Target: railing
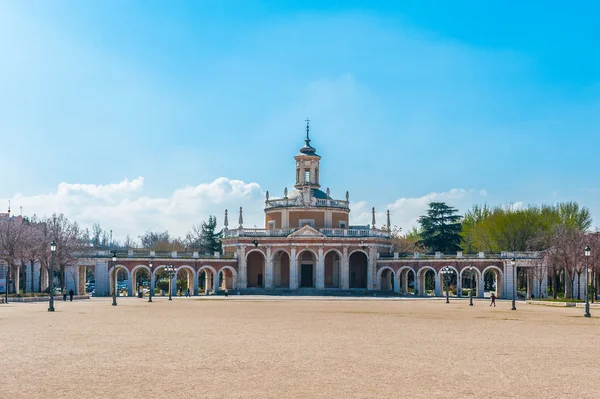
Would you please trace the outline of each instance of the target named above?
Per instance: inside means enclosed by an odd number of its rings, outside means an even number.
[[[349,201],[329,199],[316,199],[315,203],[306,206],[337,208],[349,209]],[[302,204],[293,199],[283,198],[285,199],[275,199],[266,201],[265,209],[277,208],[284,207],[291,207],[304,206],[303,202]]]
[[[508,260],[514,257],[516,259],[541,259],[542,257],[541,253],[533,251],[525,252],[510,252],[505,251],[498,253],[485,252],[473,253],[457,253],[453,254],[431,253],[421,253],[417,252],[405,253],[380,254],[380,258],[384,260],[399,259],[461,259],[465,260],[472,259],[497,259]]]
[[[286,237],[293,233],[298,228],[288,229],[249,229],[243,228],[241,229],[227,230],[223,232],[223,238],[248,237]],[[390,233],[384,230],[370,229],[349,229],[327,228],[322,228],[317,230],[328,237],[373,237],[390,238]]]

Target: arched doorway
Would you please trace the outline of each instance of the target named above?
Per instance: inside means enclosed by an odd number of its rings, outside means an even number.
[[[190,295],[194,295],[194,274],[192,269],[188,267],[182,267],[177,270],[176,281],[176,291],[177,295],[181,296],[186,295],[188,288],[190,291]]]
[[[215,270],[210,266],[207,265],[200,268],[197,273],[198,279],[198,288],[199,294],[201,293],[207,296],[212,289],[213,291]]]
[[[503,274],[500,268],[493,266],[488,266],[483,273],[483,295],[487,297],[491,296],[492,291],[497,298],[503,298],[504,293],[503,290]]]
[[[234,269],[226,266],[220,269],[219,274],[219,290],[231,290],[235,289],[235,277]]]
[[[437,275],[435,270],[431,267],[427,266],[427,267],[420,269],[418,273],[418,286],[416,295],[425,296],[435,296],[438,290],[436,290],[437,286]]]
[[[459,278],[458,271],[454,267],[450,266],[443,266],[438,272],[439,277],[440,281],[439,282],[441,286],[441,296],[445,296],[447,290],[449,296],[457,296],[462,295],[462,292],[459,292]],[[448,273],[444,273],[442,272],[448,269]]]
[[[324,269],[325,279],[324,284],[326,288],[340,288],[340,269],[341,257],[339,253],[335,250],[331,250],[325,254],[325,260]]]
[[[304,250],[298,254],[299,274],[300,288],[315,288],[316,272],[315,274],[316,256],[312,251],[308,250]]]
[[[116,296],[126,296],[131,295],[130,289],[129,278],[129,272],[123,265],[118,265],[113,268],[111,274],[110,284],[111,296],[115,289],[115,272],[116,274],[116,281],[117,285],[116,290]]]
[[[378,284],[379,290],[386,291],[394,291],[394,283],[395,275],[393,270],[389,267],[383,267],[379,272]]]
[[[415,273],[413,269],[409,267],[401,267],[396,274],[398,282],[397,288],[397,292],[402,295],[415,294]]]
[[[366,289],[368,280],[367,276],[368,274],[368,257],[364,252],[360,251],[355,251],[350,255],[349,260],[349,288],[359,288]]]
[[[136,293],[140,291],[144,292],[148,290],[150,285],[150,272],[149,268],[144,265],[140,265],[135,267],[132,271],[131,275],[132,281],[132,285]]]
[[[472,294],[475,298],[478,296],[479,280],[480,275],[479,270],[474,267],[471,272],[468,267],[464,267],[461,271],[460,277],[461,279],[462,296],[470,296],[472,290]]]
[[[290,284],[290,260],[289,256],[286,251],[282,250],[277,250],[273,255],[273,284],[274,288],[289,288]]]
[[[261,251],[251,251],[247,256],[247,287],[250,288],[255,287],[260,288],[264,288],[265,270],[265,257]]]

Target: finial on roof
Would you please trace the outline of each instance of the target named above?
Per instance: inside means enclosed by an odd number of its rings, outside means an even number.
[[[284,192],[284,198],[287,198],[288,196],[288,191],[287,187],[285,187]]]
[[[373,206],[372,211],[372,222],[371,229],[375,229],[375,209]]]
[[[240,207],[239,214],[239,228],[243,228],[243,212],[242,207]]]
[[[269,199],[269,191],[266,191],[266,201],[270,200]]]
[[[349,193],[350,192],[346,191],[346,195],[345,198],[346,196],[346,201],[349,201]]]
[[[388,232],[391,232],[391,225],[390,216],[390,212],[391,211],[387,210],[387,224]]]
[[[331,197],[330,196],[330,188],[328,187],[327,186],[326,193],[327,198]]]
[[[307,117],[306,122],[306,139],[305,141],[307,146],[311,146],[308,144],[310,143],[309,132],[310,128],[309,125],[310,121]]]
[[[226,230],[228,226],[228,211],[229,210],[225,209],[224,226]]]

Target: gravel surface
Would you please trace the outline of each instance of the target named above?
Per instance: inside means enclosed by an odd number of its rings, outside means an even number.
[[[176,298],[171,302],[159,297],[152,303],[135,298],[119,298],[119,305],[112,308],[110,298],[69,303],[57,302],[55,313],[49,313],[45,303],[0,305],[0,398],[376,398],[599,398],[600,312],[585,320],[581,308],[556,308],[519,304],[516,312],[510,310],[510,302],[499,302],[497,308],[490,308],[487,301],[476,301],[474,308],[465,300],[445,304],[443,300],[312,299],[284,298],[223,297],[207,299]]]

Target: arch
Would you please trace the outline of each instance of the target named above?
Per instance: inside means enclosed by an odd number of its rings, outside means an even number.
[[[440,295],[440,282],[439,273],[434,267],[425,265],[418,269],[417,274],[417,282],[415,291],[419,291],[415,295],[425,296],[429,296],[428,292],[427,281],[426,275],[431,271],[433,273],[434,289],[434,295]]]
[[[495,275],[495,282],[494,280],[495,290],[491,292],[495,292],[496,297],[503,298],[504,294],[504,274],[503,270],[499,267],[494,265],[490,265],[485,268],[482,272],[480,278],[481,283],[481,287],[478,286],[478,296],[485,296],[485,276],[488,271],[493,271]]]
[[[120,270],[124,270],[127,277],[127,290],[128,296],[132,296],[131,274],[128,268],[124,265],[120,264],[116,264],[111,268],[109,269],[110,283],[109,288],[110,286],[110,292],[113,293],[115,289],[115,280],[117,280],[117,296],[119,296],[119,292],[123,290],[123,285],[118,283],[118,276]],[[116,272],[116,278],[114,277]],[[121,287],[119,290],[119,286]]]
[[[296,253],[296,260],[300,260],[300,255],[305,252],[309,252],[313,254],[314,258],[316,259],[318,258],[318,254],[313,250],[309,248],[305,248]]]
[[[393,290],[395,286],[396,274],[393,269],[389,266],[385,266],[378,270],[377,275],[377,285],[379,290],[384,290],[388,291]]]
[[[139,285],[138,278],[136,273],[141,269],[145,270],[148,272],[148,276],[151,281],[152,279],[152,272],[149,267],[149,266],[143,264],[139,264],[134,267],[131,271],[130,276],[131,274],[132,286],[135,290],[139,290]]]
[[[417,274],[414,269],[410,266],[401,266],[396,272],[396,292],[397,292],[403,295],[409,295],[410,286],[409,277],[412,272],[412,281],[413,295],[415,292],[417,278]]]
[[[232,266],[226,265],[220,268],[218,272],[219,278],[219,285],[220,289],[227,290],[232,289],[236,289],[237,272]],[[228,271],[232,275],[230,276],[228,275]]]
[[[352,254],[353,254],[357,252],[361,252],[362,253],[369,259],[369,255],[365,250],[361,249],[354,249],[356,250],[352,250],[348,255],[349,258]]]
[[[324,288],[340,288],[341,262],[343,256],[341,252],[336,249],[332,248],[327,250],[324,255],[323,262],[324,260]]]
[[[253,253],[257,252],[263,255],[264,256],[266,260],[266,255],[264,251],[261,249],[257,248],[253,248],[251,249],[245,253],[245,257],[247,261],[249,256],[249,255]]]
[[[457,268],[451,265],[443,265],[438,272],[438,277],[440,285],[442,295],[446,295],[446,290],[450,296],[454,295],[458,296],[462,296],[462,290],[460,278],[460,274]],[[441,271],[444,268],[449,268],[453,273],[446,279],[446,278]]]
[[[248,288],[257,287],[264,288],[265,282],[265,270],[266,258],[265,254],[261,251],[257,250],[252,250],[247,254],[246,259],[246,279]]]
[[[297,281],[299,281],[299,286],[303,288],[315,288],[316,284],[316,267],[318,256],[313,250],[308,248],[304,248],[296,254],[296,261],[298,266],[297,271],[298,272]],[[311,255],[306,257],[305,254]]]
[[[473,278],[465,280],[465,274],[469,273],[467,265],[461,269],[460,274],[461,290],[469,289],[474,291],[473,296],[478,296],[478,290],[480,283],[479,283],[482,277],[482,273],[477,267],[473,266],[473,270],[476,278]],[[470,291],[469,294],[465,293],[466,295],[470,295]],[[471,283],[473,285],[471,288]],[[468,283],[465,282],[468,281]]]
[[[196,287],[196,292],[199,292],[201,286],[205,294],[208,295],[210,290],[215,287],[215,280],[217,277],[217,273],[214,267],[210,265],[203,265],[197,270],[196,275],[195,283]],[[200,282],[202,279],[202,285]]]
[[[290,288],[291,258],[288,251],[281,248],[279,248],[272,253],[273,282],[273,288]]]
[[[192,296],[196,290],[197,278],[195,269],[189,265],[181,265],[176,268],[175,273],[175,290],[180,296],[187,295],[187,290],[189,290]],[[182,271],[186,271],[186,276],[182,279],[180,274]]]
[[[354,288],[367,289],[368,279],[368,264],[369,260],[368,256],[364,251],[360,250],[356,250],[350,253],[348,260],[349,264],[348,270],[349,272],[349,288]]]

